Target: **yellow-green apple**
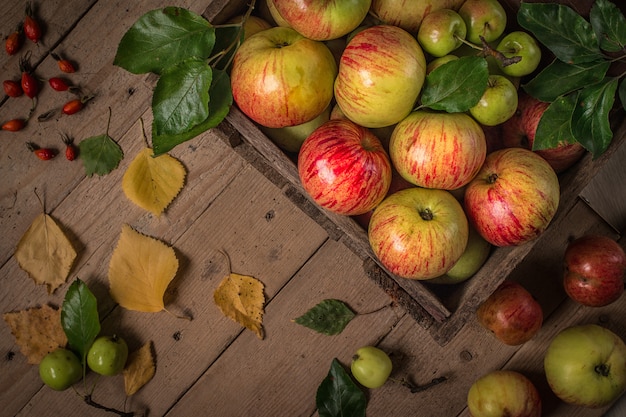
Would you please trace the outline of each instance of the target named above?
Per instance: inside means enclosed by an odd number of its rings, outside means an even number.
[[[308,39],[291,28],[274,27],[258,33],[246,40],[236,51],[231,72],[231,85],[234,100],[239,108],[252,120],[266,127],[277,128],[302,124],[319,116],[329,105],[333,97],[333,85],[337,72],[337,66],[332,53],[324,43]]]
[[[297,163],[300,180],[305,191],[318,205],[330,211],[345,215],[356,215],[370,211],[382,201],[390,186],[392,173],[390,160],[379,139],[369,130],[347,119],[330,120],[319,127],[306,138],[300,149]]]
[[[442,65],[451,61],[458,59],[458,56],[451,54],[449,54],[442,57],[439,57],[432,60],[427,64],[426,74],[429,75],[428,74]]]
[[[533,338],[541,328],[543,321],[543,312],[541,306],[528,290],[517,282],[510,280],[504,280],[486,300],[482,302],[476,312],[477,320],[485,329],[490,330],[503,344],[514,346],[523,344]]]
[[[462,255],[450,270],[444,275],[428,280],[428,283],[439,284],[457,284],[466,281],[478,272],[489,256],[491,251],[492,245],[488,242],[470,225],[467,245]]]
[[[357,33],[346,46],[339,65],[339,70],[334,89],[336,102],[346,117],[358,124],[370,128],[384,127],[397,123],[412,111],[423,85],[425,79],[426,63],[424,54],[416,39],[406,31],[398,27],[389,25],[377,25],[365,29]]]
[[[467,186],[464,198],[464,205],[469,220],[481,235],[494,246],[508,246],[519,245],[536,238],[547,228],[557,209],[560,197],[559,181],[555,172],[545,160],[532,151],[521,148],[504,148],[488,154],[482,167],[476,176]]]
[[[626,389],[626,346],[621,337],[608,329],[594,324],[583,324],[569,327],[561,331],[551,340],[544,357],[544,369],[546,378],[551,389],[561,400],[568,403],[586,407],[596,408],[609,405],[624,393]]]
[[[522,31],[515,31],[505,35],[500,41],[495,49],[500,52],[507,58],[518,57],[522,57],[519,61],[505,66],[501,60],[497,60],[497,62],[503,72],[509,76],[522,77],[530,74],[538,68],[541,60],[541,49],[535,39],[529,33]]]
[[[518,107],[516,113],[508,120],[502,124],[502,138],[504,147],[521,147],[532,150],[536,134],[537,128],[545,110],[549,107],[550,103],[540,101],[521,90],[518,93]],[[541,156],[550,164],[557,174],[561,173],[580,160],[586,152],[585,148],[578,142],[573,141],[571,142],[562,142],[553,148],[535,150],[536,153]]]
[[[518,93],[517,89],[509,79],[501,75],[497,75],[491,74],[488,79],[487,87],[477,104],[469,109],[470,114],[481,124],[487,126],[494,126],[503,123],[514,115],[517,109],[518,103]]]
[[[356,351],[351,360],[351,372],[355,379],[362,385],[372,389],[381,387],[386,382],[390,375],[393,367],[392,362],[390,358],[385,351],[374,346],[363,346]]]
[[[272,25],[268,22],[262,18],[254,15],[249,15],[246,19],[243,26],[244,34],[244,40],[248,38],[254,34],[266,29],[272,28]],[[240,23],[244,16],[242,15],[237,15],[229,20],[229,23]]]
[[[624,293],[624,280],[626,269],[626,254],[620,245],[615,241],[607,236],[590,234],[578,238],[569,243],[565,251],[564,260],[565,266],[563,284],[565,290],[569,297],[581,304],[592,307],[601,307],[615,302]]]
[[[424,17],[418,31],[417,39],[425,52],[435,57],[442,57],[449,54],[461,46],[467,31],[465,22],[461,16],[455,11],[451,9],[440,9],[431,12]]]
[[[460,203],[449,191],[414,187],[398,191],[386,197],[374,211],[369,223],[368,237],[372,250],[385,268],[392,273],[402,278],[421,280],[430,279],[444,274],[449,271],[462,255],[467,245],[468,237],[468,224],[466,216]]]
[[[303,142],[314,130],[329,120],[330,112],[330,106],[318,116],[312,120],[299,125],[282,127],[283,128],[268,128],[260,125],[260,130],[267,135],[269,139],[273,142],[280,148],[286,152],[293,153],[298,153]]]
[[[465,0],[419,0],[415,1],[409,0],[372,0],[371,11],[376,16],[382,21],[388,24],[400,27],[412,34],[416,36],[423,19],[427,15],[432,12],[439,9],[448,9],[457,10]]]
[[[478,172],[484,162],[486,154],[486,144],[484,132],[477,122],[465,113],[432,112],[425,110],[416,110],[397,124],[391,136],[389,147],[390,157],[396,169],[406,180],[420,187],[454,190],[470,182]]]
[[[323,41],[340,38],[357,28],[367,15],[371,4],[371,0],[273,0],[274,7],[281,17],[293,28],[303,35],[311,39]]]
[[[487,42],[492,42],[499,38],[505,31],[507,22],[507,16],[504,9],[498,0],[466,0],[461,6],[458,11],[466,23],[467,29],[467,34],[466,39],[472,43],[482,45],[481,36]]]
[[[467,397],[467,403],[471,417],[541,417],[542,409],[542,402],[539,392],[530,379],[518,372],[510,370],[495,370],[484,375],[475,381],[469,389]]]

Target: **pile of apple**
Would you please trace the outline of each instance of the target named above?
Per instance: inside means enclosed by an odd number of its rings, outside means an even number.
[[[443,283],[457,283],[470,277],[482,266],[493,246],[520,245],[537,237],[546,229],[558,208],[560,192],[557,174],[577,161],[585,150],[579,145],[538,152],[531,151],[536,126],[547,105],[519,91],[520,78],[537,71],[542,50],[530,34],[517,30],[507,32],[507,15],[498,0],[474,0],[418,1],[408,10],[396,0],[368,0],[300,3],[292,0],[266,0],[267,14],[275,26],[258,17],[247,18],[245,39],[234,56],[231,74],[232,95],[237,106],[285,151],[296,154],[299,174],[304,191],[323,209],[353,217],[368,230],[368,238],[375,255],[388,271],[399,277]],[[451,112],[420,108],[420,96],[428,73],[462,56],[477,55],[485,49],[491,52],[486,58],[489,70],[489,81],[480,100],[467,111]]]

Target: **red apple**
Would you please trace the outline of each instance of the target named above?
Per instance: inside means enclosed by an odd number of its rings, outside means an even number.
[[[467,403],[471,417],[541,417],[542,401],[538,391],[534,384],[525,376],[519,372],[508,370],[497,370],[488,373],[476,380],[468,392]]]
[[[452,113],[418,110],[413,112],[396,125],[390,140],[389,151],[392,162],[400,174],[408,181],[420,187],[450,190],[457,189],[469,183],[479,171],[485,159],[486,153],[486,142],[484,132],[478,123],[465,113]]]
[[[331,52],[324,43],[308,39],[292,29],[283,27],[274,27],[258,33],[244,41],[235,54],[231,74],[231,84],[234,101],[243,112],[254,121],[266,127],[277,128],[303,124],[319,116],[329,105],[333,97],[333,85],[337,70],[336,62]]]
[[[624,293],[624,279],[626,268],[626,254],[620,245],[615,241],[607,236],[595,235],[585,235],[571,242],[567,247],[565,254],[564,288],[569,297],[583,305],[594,307],[600,307],[613,303]]]
[[[275,8],[278,13],[289,26],[308,38],[322,41],[340,38],[357,28],[367,15],[371,4],[371,0],[335,0],[331,1],[313,0],[272,0]]]
[[[486,158],[482,168],[476,176],[467,186],[464,198],[465,210],[471,223],[484,238],[495,246],[506,246],[519,245],[538,237],[548,226],[558,208],[560,193],[558,178],[555,172],[545,160],[533,152],[522,148],[507,148],[492,152]]]
[[[356,123],[369,128],[378,128],[392,125],[400,121],[412,111],[425,80],[426,63],[424,54],[415,37],[397,26],[377,25],[360,30],[348,43],[340,59],[339,70],[335,83],[335,99],[345,116]]]
[[[520,284],[514,281],[506,280],[479,306],[476,312],[479,323],[485,328],[493,332],[496,338],[505,344],[513,346],[523,344],[532,338],[541,328],[543,321],[543,314],[541,306],[529,292]]]
[[[517,112],[508,120],[502,124],[502,134],[504,147],[521,147],[532,150],[533,145],[538,124],[545,110],[549,107],[550,103],[542,102],[520,90],[519,95]],[[584,155],[586,151],[577,141],[573,143],[561,143],[557,147],[549,149],[537,150],[535,152],[544,158],[553,168],[557,174],[564,171],[578,161]]]
[[[468,241],[468,222],[461,205],[449,191],[414,187],[398,191],[385,198],[374,211],[369,223],[368,236],[373,252],[388,271],[403,278],[422,280],[437,277],[446,273],[454,265],[464,252]]]
[[[330,120],[313,131],[304,141],[298,155],[298,171],[303,188],[316,203],[327,210],[346,215],[356,215],[370,211],[380,203],[386,195],[391,183],[391,165],[388,155],[378,138],[369,130],[346,119]]]

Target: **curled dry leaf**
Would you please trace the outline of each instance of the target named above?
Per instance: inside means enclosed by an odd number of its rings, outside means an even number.
[[[264,335],[262,324],[262,318],[264,311],[265,300],[263,283],[253,277],[231,273],[223,279],[214,293],[214,302],[225,316],[230,318],[255,333],[259,339],[263,339]]]
[[[77,255],[71,243],[64,233],[51,216],[42,212],[34,221],[18,243],[15,253],[15,257],[20,267],[27,272],[36,284],[46,284],[49,294],[53,292],[66,281]]]
[[[140,207],[151,212],[156,215],[160,215],[179,193],[184,184],[186,173],[184,166],[176,159],[167,154],[156,156],[151,148],[144,148],[130,164],[123,178],[122,187],[127,198]]]
[[[123,372],[126,396],[132,396],[148,382],[152,379],[156,371],[153,342],[149,341],[140,348],[130,354],[125,368]]]
[[[40,306],[16,312],[3,313],[3,318],[10,328],[12,333],[21,352],[26,357],[29,364],[39,364],[45,355],[59,347],[64,347],[67,343],[67,338],[62,327],[60,318],[61,310],[47,305]]]
[[[137,232],[128,225],[124,225],[119,239],[110,261],[108,274],[111,298],[126,309],[145,312],[157,312],[164,309],[163,297],[169,284],[175,276],[178,268],[178,260],[173,249],[160,241]]]

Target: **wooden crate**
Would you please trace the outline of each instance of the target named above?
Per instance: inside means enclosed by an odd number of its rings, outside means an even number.
[[[437,286],[424,281],[408,280],[394,275],[386,270],[373,253],[369,244],[366,231],[350,217],[339,215],[319,208],[307,195],[301,185],[293,155],[287,155],[262,133],[258,126],[245,115],[234,105],[225,121],[218,127],[226,133],[233,148],[270,179],[298,206],[325,229],[331,238],[342,242],[363,260],[363,266],[368,275],[421,325],[428,329],[433,338],[442,346],[451,341],[478,307],[495,289],[498,285],[523,263],[532,250],[552,250],[553,259],[559,259],[563,252],[559,252],[571,237],[584,232],[568,221],[570,212],[579,200],[580,193],[602,167],[626,141],[626,124],[615,118],[613,124],[614,138],[610,147],[603,155],[594,161],[589,153],[576,165],[560,175],[561,195],[559,208],[551,224],[545,232],[534,241],[515,247],[494,248],[489,258],[481,269],[468,281],[452,286]],[[217,24],[245,11],[247,3],[243,0],[215,0],[208,6],[203,15],[210,21]],[[580,13],[587,14],[594,1],[573,1],[562,0],[561,3],[572,6]],[[501,0],[509,16],[509,22],[515,22],[515,11],[519,8],[520,0]],[[257,0],[257,8],[262,0]]]

